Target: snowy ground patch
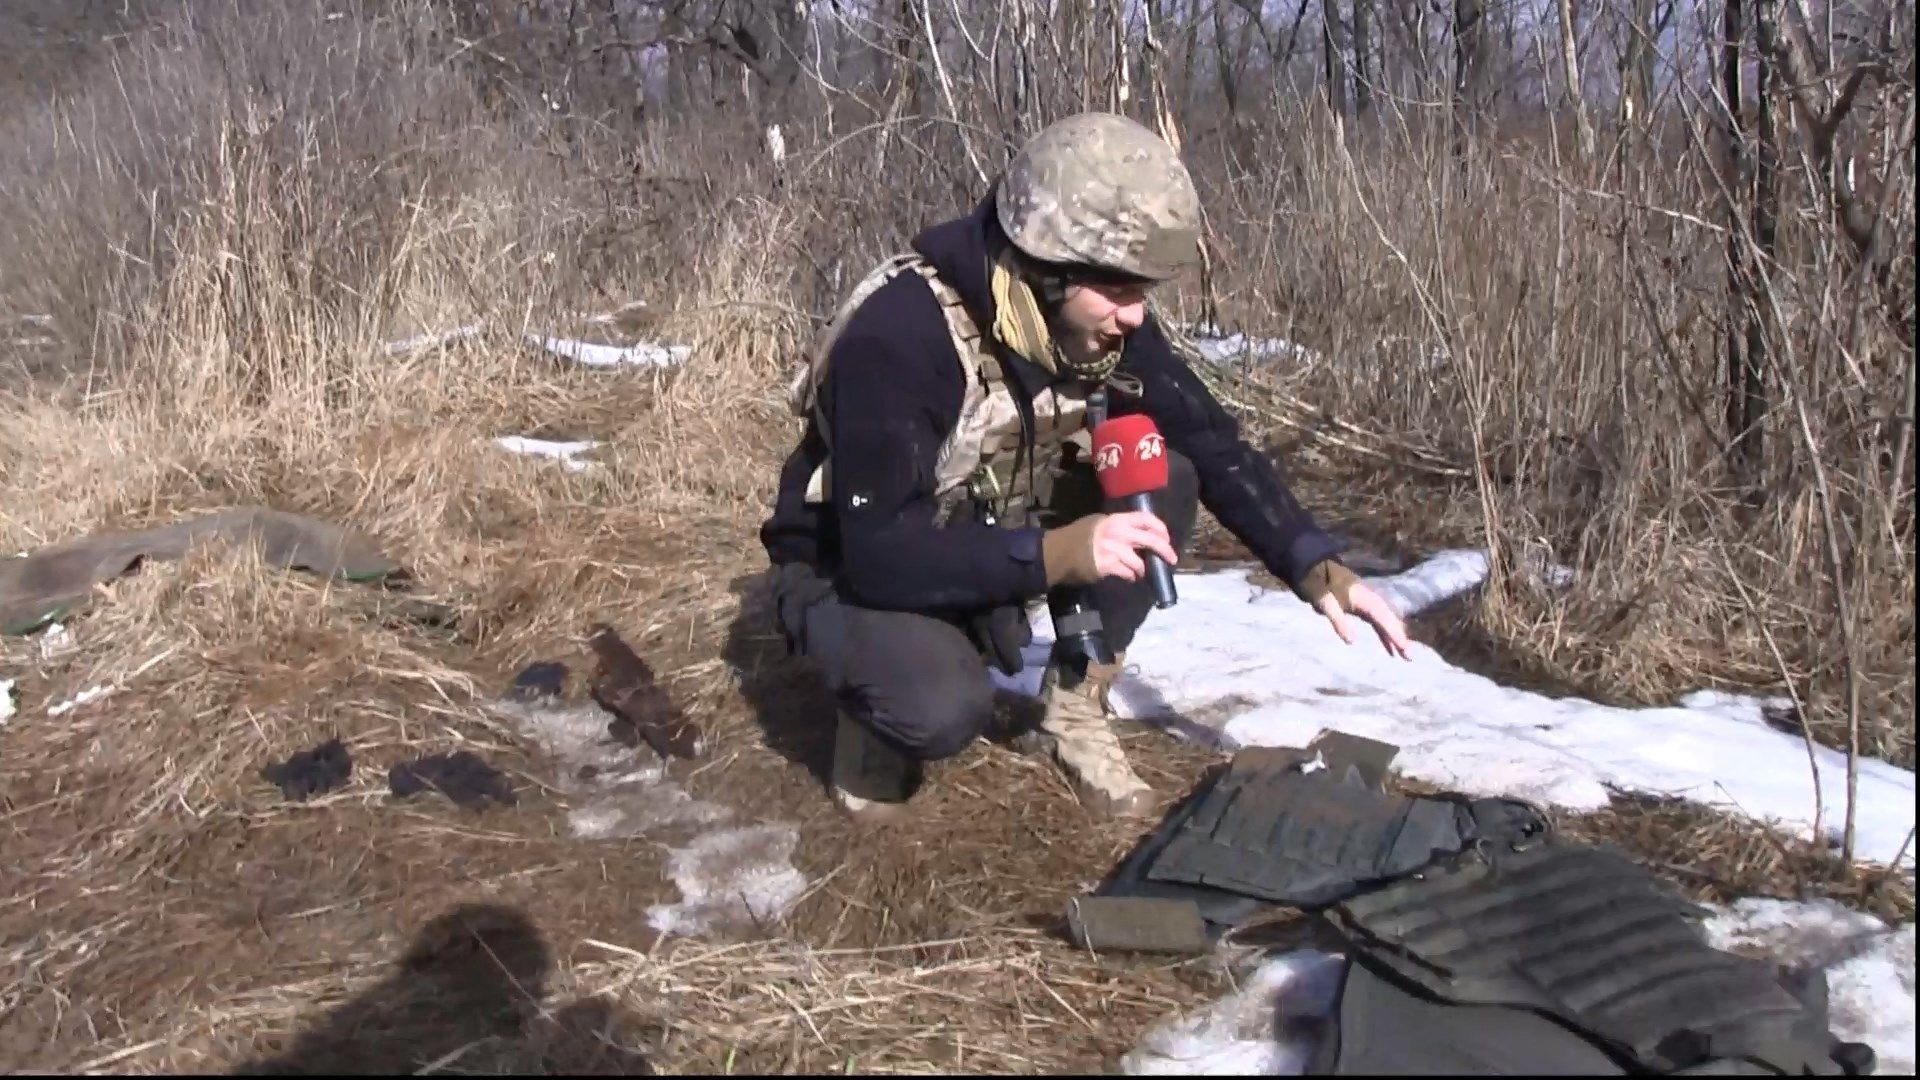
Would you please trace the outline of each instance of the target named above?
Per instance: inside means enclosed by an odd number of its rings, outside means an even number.
[[[537,439],[520,436],[501,436],[494,439],[494,444],[511,453],[547,457],[558,460],[567,471],[582,471],[593,467],[594,463],[588,460],[582,460],[580,456],[600,446],[599,441],[560,441]]]
[[[1122,715],[1157,723],[1230,749],[1246,745],[1303,746],[1327,729],[1388,741],[1402,748],[1394,766],[1410,776],[1465,793],[1521,798],[1578,811],[1602,809],[1615,791],[1675,797],[1726,809],[1810,837],[1815,793],[1805,743],[1768,725],[1763,700],[1696,693],[1669,707],[1621,708],[1505,687],[1451,665],[1432,649],[1416,644],[1411,662],[1393,659],[1369,633],[1348,647],[1323,620],[1290,593],[1255,586],[1241,570],[1178,576],[1179,604],[1150,615],[1130,650],[1128,672],[1114,685],[1114,705]],[[1883,864],[1896,857],[1916,819],[1914,774],[1881,760],[1859,762],[1858,857]],[[1442,596],[1468,579],[1458,558],[1442,558],[1380,582],[1401,602],[1416,605]],[[1843,819],[1846,783],[1845,755],[1820,747],[1816,752],[1829,841]],[[995,678],[1009,689],[1034,695],[1052,633],[1048,617],[1039,611],[1026,670],[1015,679]]]
[[[680,345],[665,346],[651,343],[642,343],[626,346],[601,344],[527,334],[527,340],[556,355],[590,367],[617,367],[630,366],[661,367],[678,365],[691,357],[691,347]]]
[[[1260,338],[1241,333],[1223,334],[1208,327],[1216,331],[1211,333],[1189,332],[1189,338],[1204,359],[1215,364],[1242,362],[1255,363],[1289,362],[1299,371],[1309,370],[1321,360],[1319,354],[1303,345],[1281,338]]]
[[[550,701],[493,701],[491,710],[544,752],[552,762],[550,784],[574,801],[567,820],[571,834],[582,841],[658,836],[670,830],[693,839],[672,851],[667,872],[683,895],[679,903],[655,905],[649,909],[649,924],[662,933],[692,935],[746,932],[777,924],[808,887],[807,878],[791,864],[798,833],[785,823],[720,828],[735,816],[728,807],[694,797],[666,776],[664,764],[650,749],[629,747],[609,737],[610,714],[593,704],[573,705]]]
[[[15,701],[15,681],[10,679],[0,679],[0,724],[3,724],[13,716],[16,710]]]
[[[1341,956],[1303,950],[1263,961],[1244,986],[1201,1013],[1176,1019],[1149,1031],[1138,1047],[1121,1058],[1121,1071],[1130,1075],[1302,1075],[1335,1016],[1346,962]]]
[[[762,825],[709,833],[672,852],[667,870],[684,897],[681,903],[649,906],[648,924],[663,934],[700,935],[747,932],[777,924],[806,891],[807,880],[791,863],[798,831],[787,825]]]
[[[1877,1056],[1877,1075],[1912,1075],[1916,1060],[1915,927],[1912,922],[1892,929],[1876,918],[1831,901],[1787,902],[1768,899],[1743,899],[1720,911],[1705,925],[1709,942],[1718,948],[1762,956],[1792,968],[1824,968],[1828,980],[1831,1029],[1838,1038],[1869,1044]]]

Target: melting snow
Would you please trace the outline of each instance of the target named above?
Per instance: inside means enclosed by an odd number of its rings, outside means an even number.
[[[572,834],[583,841],[648,836],[671,827],[713,827],[734,817],[728,807],[695,798],[667,777],[665,767],[650,750],[630,748],[608,737],[609,714],[595,705],[571,705],[502,700],[491,703],[491,709],[553,758],[553,785],[576,801],[567,819]],[[649,909],[649,924],[661,932],[692,935],[752,930],[777,923],[808,886],[806,878],[790,863],[798,833],[789,825],[767,824],[700,832],[686,847],[674,849],[667,870],[684,897],[680,903],[656,905]]]
[[[1217,328],[1206,328],[1215,332],[1205,333],[1189,330],[1189,337],[1203,358],[1213,363],[1222,364],[1242,360],[1257,362],[1291,360],[1302,369],[1310,368],[1320,360],[1319,354],[1303,345],[1281,338],[1255,338],[1243,333],[1223,334],[1217,332]]]
[[[671,366],[680,364],[691,356],[691,347],[680,345],[665,346],[647,343],[624,346],[591,343],[566,339],[527,335],[527,339],[554,354],[591,367],[646,366]]]
[[[15,714],[14,691],[15,681],[10,679],[0,679],[0,723],[9,719]]]
[[[1133,1075],[1302,1075],[1328,1025],[1334,1021],[1346,962],[1341,956],[1303,950],[1266,961],[1253,971],[1246,985],[1198,1014],[1174,1020],[1150,1031],[1137,1048],[1121,1057],[1121,1071]]]
[[[702,935],[714,932],[748,931],[778,923],[807,890],[807,879],[790,864],[798,832],[788,825],[762,825],[705,834],[686,847],[672,850],[667,871],[683,894],[682,903],[649,906],[648,924],[663,934]]]
[[[38,646],[41,659],[46,661],[56,659],[72,651],[75,646],[74,636],[68,627],[63,623],[56,621],[48,625],[40,635]]]
[[[1891,928],[1879,920],[1832,901],[1790,902],[1766,899],[1742,899],[1709,920],[1705,927],[1709,942],[1719,948],[1764,956],[1793,968],[1821,967],[1828,979],[1831,1030],[1838,1038],[1869,1044],[1877,1056],[1877,1075],[1912,1075],[1916,1060],[1915,925],[1911,922]]]
[[[511,453],[549,457],[560,461],[563,467],[569,471],[581,471],[593,467],[593,462],[579,459],[578,455],[585,453],[601,445],[598,441],[552,441],[519,436],[501,436],[494,440],[494,444]]]
[[[1679,797],[1734,811],[1810,837],[1815,803],[1805,742],[1768,726],[1762,713],[1772,702],[1701,691],[1667,707],[1623,708],[1506,687],[1448,664],[1436,651],[1416,643],[1410,662],[1391,658],[1370,633],[1347,647],[1318,615],[1288,592],[1263,589],[1237,570],[1178,576],[1179,605],[1150,615],[1130,651],[1129,670],[1114,686],[1114,705],[1122,715],[1161,723],[1223,746],[1304,746],[1325,729],[1385,740],[1402,748],[1394,764],[1405,774],[1455,791],[1522,798],[1579,811],[1603,809],[1615,790]],[[1864,758],[1859,762],[1858,856],[1883,863],[1896,857],[1915,821],[1914,774],[1884,761]],[[1379,583],[1409,611],[1476,585],[1473,559],[1449,553]],[[1816,752],[1829,837],[1845,812],[1845,755],[1820,747]],[[1052,635],[1048,618],[1041,609],[1023,675],[997,682],[1034,695]]]

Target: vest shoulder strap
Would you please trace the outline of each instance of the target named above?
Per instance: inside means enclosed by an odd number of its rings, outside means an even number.
[[[819,384],[824,379],[828,360],[834,346],[854,314],[867,299],[899,274],[924,264],[918,253],[903,253],[891,256],[870,270],[850,291],[837,310],[832,320],[815,336],[789,386],[789,407],[796,417],[805,418],[811,413]]]

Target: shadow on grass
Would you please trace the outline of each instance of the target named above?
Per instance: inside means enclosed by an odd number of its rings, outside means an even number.
[[[645,1033],[637,1020],[604,999],[580,999],[554,1011],[545,1004],[554,958],[533,922],[516,910],[492,905],[465,905],[427,923],[381,983],[333,1009],[291,1040],[282,1052],[238,1066],[231,1075],[407,1074],[422,1070],[468,1073],[477,1071],[548,1075],[651,1075],[650,1060],[633,1045]]]

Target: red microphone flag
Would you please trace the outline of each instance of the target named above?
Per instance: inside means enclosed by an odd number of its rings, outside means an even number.
[[[1112,499],[1123,499],[1156,491],[1167,486],[1169,470],[1164,439],[1149,416],[1135,414],[1110,419],[1097,426],[1092,433],[1093,459],[1098,479],[1105,495]]]

